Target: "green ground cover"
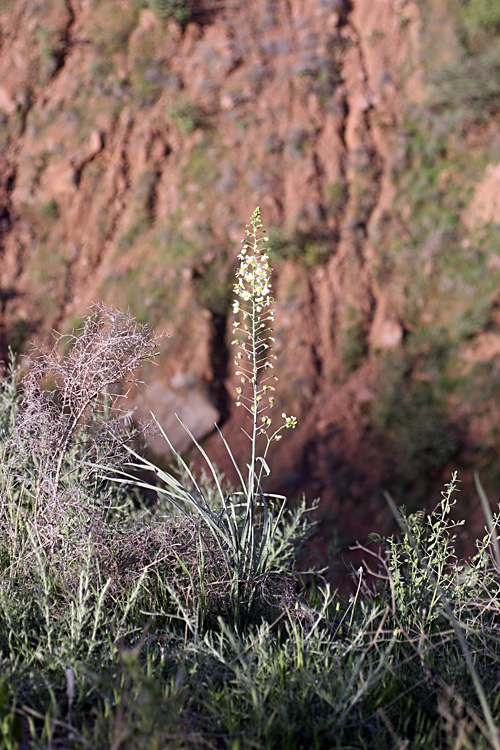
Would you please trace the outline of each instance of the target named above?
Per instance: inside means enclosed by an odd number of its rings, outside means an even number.
[[[454,475],[433,512],[408,515],[388,498],[401,532],[388,538],[373,536],[362,550],[366,563],[351,572],[352,595],[338,594],[326,570],[300,570],[300,550],[314,523],[314,510],[265,492],[268,450],[297,420],[285,414],[273,422],[272,326],[273,310],[267,243],[257,210],[248,225],[234,289],[235,347],[239,381],[236,400],[248,415],[249,458],[244,469],[236,464],[239,486],[229,487],[197,443],[206,461],[206,474],[197,477],[172,446],[172,470],[158,468],[137,447],[142,436],[132,428],[117,383],[132,382],[138,364],[156,357],[158,343],[148,326],[103,305],[92,308],[76,334],[59,338],[51,351],[31,354],[27,375],[15,368],[0,388],[0,744],[6,748],[311,748],[500,748],[500,646],[497,621],[500,611],[500,547],[497,536],[498,516],[492,516],[480,484],[476,487],[484,506],[486,532],[471,560],[457,560],[454,541],[463,524],[454,520],[459,479]]]

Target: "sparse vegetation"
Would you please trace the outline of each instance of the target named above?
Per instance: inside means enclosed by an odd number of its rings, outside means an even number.
[[[41,213],[44,218],[49,220],[56,219],[59,215],[57,203],[56,201],[52,199],[41,206]]]
[[[100,56],[100,62],[110,64],[109,56],[127,49],[129,38],[136,25],[137,19],[137,11],[130,3],[119,5],[108,0],[102,0],[93,10],[92,18],[93,24],[92,42]]]
[[[347,374],[352,373],[362,362],[368,348],[365,318],[362,310],[348,306],[344,330],[342,335],[341,354],[343,364]]]
[[[402,472],[414,478],[409,482],[415,490],[415,478],[426,474],[418,464],[427,451],[414,448],[427,442],[434,461],[442,460],[441,469],[448,465],[468,428],[457,419],[452,404],[462,403],[466,412],[474,391],[474,404],[481,400],[479,389],[460,371],[459,361],[480,336],[496,328],[498,272],[492,260],[492,237],[498,230],[485,223],[474,229],[466,217],[475,186],[484,178],[486,165],[498,163],[498,146],[481,135],[483,128],[493,128],[498,112],[498,76],[495,71],[498,55],[499,34],[497,5],[475,0],[445,3],[446,9],[442,17],[432,16],[431,3],[421,0],[423,57],[429,94],[427,101],[408,106],[392,168],[397,194],[377,241],[380,251],[377,259],[380,284],[389,290],[395,279],[404,280],[403,318],[407,331],[402,348],[407,372],[399,386],[401,395],[391,396],[395,374],[390,357],[382,364],[372,411],[376,423],[390,401],[400,413],[383,422],[404,455]],[[496,471],[490,459],[480,465],[484,477],[489,479]],[[496,428],[492,428],[486,440],[497,448]],[[473,406],[463,419],[474,419],[479,407]],[[493,409],[493,398],[486,409]],[[447,51],[442,58],[437,50]]]
[[[461,0],[457,2],[453,1],[447,2],[448,22],[450,28],[454,27],[456,52],[444,62],[427,61],[428,74],[433,86],[431,101],[435,109],[441,112],[453,113],[455,120],[471,124],[486,122],[491,115],[498,111],[500,103],[498,81],[498,52],[500,41],[500,12],[496,3],[489,3],[485,0]],[[426,32],[429,39],[438,32],[429,25]],[[426,0],[420,0],[425,15],[429,8]]]
[[[39,53],[41,65],[40,70],[40,82],[44,83],[52,77],[57,70],[58,60],[58,54],[62,49],[58,31],[39,27],[36,34],[36,38],[39,48]]]
[[[157,17],[162,20],[167,19],[172,19],[176,21],[180,24],[184,24],[188,22],[192,15],[192,9],[190,0],[149,0],[149,5]]]
[[[434,383],[432,379],[416,378],[412,369],[416,364],[408,356],[397,352],[388,352],[383,356],[379,371],[377,396],[372,406],[372,417],[378,433],[386,444],[388,455],[395,456],[397,461],[391,460],[389,470],[394,485],[404,489],[408,503],[412,500],[411,496],[422,477],[428,477],[448,464],[458,452],[460,437],[460,426],[451,420],[445,407],[448,388],[444,383],[440,392],[438,377]]]
[[[298,260],[305,268],[309,269],[326,264],[332,252],[332,242],[326,237],[317,237],[312,233],[303,232],[297,231],[293,233],[284,231],[279,227],[271,227],[269,231],[270,240],[273,244],[274,256],[277,262],[290,259]]]
[[[182,134],[189,134],[193,132],[198,128],[204,126],[204,116],[199,106],[193,102],[185,102],[170,111],[169,116],[175,123]]]
[[[348,199],[348,192],[346,182],[340,180],[328,184],[326,187],[326,208],[327,214],[333,218],[338,218],[345,206]]]
[[[152,38],[150,33],[142,32],[136,41],[131,58],[130,80],[132,88],[132,93],[140,108],[150,107],[155,103],[168,85],[169,75],[165,60],[159,49],[159,44],[157,38]]]

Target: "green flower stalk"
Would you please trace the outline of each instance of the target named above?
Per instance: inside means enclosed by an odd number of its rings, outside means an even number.
[[[261,221],[259,208],[257,206],[246,228],[247,239],[242,241],[243,247],[238,256],[240,264],[236,273],[237,281],[234,286],[235,300],[233,304],[233,312],[236,317],[232,333],[238,333],[240,337],[231,342],[239,348],[235,358],[240,384],[237,388],[237,406],[242,406],[248,413],[251,426],[249,431],[244,430],[251,443],[251,458],[248,466],[247,503],[254,504],[256,495],[263,496],[261,485],[262,472],[269,474],[266,458],[271,442],[281,440],[281,433],[284,429],[295,428],[297,421],[295,417],[282,414],[284,422],[273,431],[271,418],[267,412],[273,406],[276,376],[271,373],[275,356],[271,352],[274,341],[271,327],[274,320],[274,300],[272,296],[271,276],[272,272],[269,262],[268,240]],[[258,436],[265,436],[266,442],[262,457],[257,455]]]

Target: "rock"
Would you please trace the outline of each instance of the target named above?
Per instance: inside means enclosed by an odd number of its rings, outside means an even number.
[[[14,113],[16,109],[16,105],[15,102],[5,87],[0,87],[0,108],[5,114],[10,115]]]
[[[187,389],[183,392],[169,390],[161,381],[154,381],[149,388],[142,390],[136,400],[137,408],[136,416],[144,421],[148,421],[153,413],[174,446],[179,452],[183,452],[192,446],[192,441],[176,417],[179,416],[192,433],[196,440],[201,440],[213,431],[220,417],[219,413],[199,387]],[[149,442],[150,449],[157,454],[164,454],[169,450],[161,433],[156,433]]]
[[[498,164],[491,164],[487,166],[482,181],[476,186],[473,198],[463,216],[464,222],[469,229],[473,229],[489,222],[500,223],[500,163]]]
[[[373,390],[366,385],[362,383],[359,387],[355,392],[355,397],[359,405],[363,405],[372,403],[375,397]]]
[[[404,330],[402,325],[397,321],[395,313],[392,308],[391,302],[387,294],[382,294],[378,300],[377,306],[369,336],[370,349],[374,350],[381,349],[394,349],[400,346],[404,335]]]
[[[92,157],[99,153],[103,147],[103,137],[101,132],[97,130],[93,130],[91,134],[89,140],[89,148],[88,157]]]
[[[395,349],[401,344],[404,332],[402,327],[397,321],[387,320],[381,323],[376,330],[372,330],[370,340],[372,348],[377,349]]]

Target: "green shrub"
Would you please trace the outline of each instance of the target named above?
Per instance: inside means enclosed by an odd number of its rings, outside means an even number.
[[[169,112],[169,115],[175,123],[182,134],[189,134],[193,132],[198,128],[204,126],[204,117],[201,109],[197,104],[190,102],[186,102],[186,103],[177,107]]]
[[[326,184],[326,210],[329,217],[338,218],[345,206],[348,199],[348,189],[345,181],[340,180]]]
[[[361,363],[368,350],[367,335],[365,317],[361,309],[349,306],[346,312],[346,319],[342,333],[341,344],[341,356],[344,367],[347,374],[351,374]]]
[[[469,32],[475,32],[479,27],[493,34],[498,34],[500,31],[500,7],[497,3],[490,0],[465,0],[460,11],[460,18],[464,26]]]
[[[483,120],[490,114],[499,109],[500,105],[500,63],[499,59],[500,41],[495,39],[485,49],[475,54],[464,53],[462,57],[434,73],[432,77],[434,88],[431,98],[432,105],[440,110],[449,109],[459,110],[466,117],[472,114]]]
[[[183,25],[188,22],[192,16],[192,8],[190,0],[149,0],[149,5],[151,9],[159,19],[172,19]]]
[[[41,206],[41,215],[46,219],[52,220],[58,218],[59,214],[58,206],[56,201],[52,199]]]
[[[384,440],[391,453],[397,457],[396,466],[391,463],[391,474],[393,479],[399,477],[409,484],[417,482],[443,467],[456,455],[459,444],[459,430],[447,414],[444,396],[439,389],[439,380],[417,379],[412,371],[412,359],[402,352],[389,352],[385,356],[379,369],[376,395],[371,411],[375,426]]]

